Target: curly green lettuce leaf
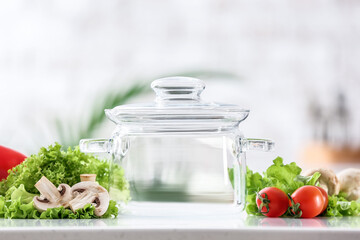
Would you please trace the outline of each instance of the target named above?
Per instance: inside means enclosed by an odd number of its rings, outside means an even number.
[[[125,173],[123,168],[116,164],[112,164],[111,167],[111,171],[110,186],[109,191],[111,199],[118,201],[121,201],[126,203],[132,198],[130,197],[129,184],[125,177]]]
[[[41,214],[39,218],[42,219],[86,219],[99,218],[95,215],[94,210],[95,212],[95,207],[91,204],[90,203],[85,205],[83,209],[78,209],[75,213],[70,210],[63,207],[62,206],[57,208],[50,208],[43,212]]]
[[[32,202],[26,203],[28,204],[22,203],[20,199],[12,201],[8,201],[6,205],[6,209],[4,218],[13,219],[22,219],[37,218],[40,214],[34,207]]]
[[[263,180],[263,178],[260,173],[254,172],[248,168],[247,167],[246,184],[247,193],[246,196],[246,204],[247,202],[246,208],[246,212],[249,214],[259,215],[258,210],[256,203],[256,192],[258,192],[262,189],[265,188],[266,183]]]
[[[9,176],[0,182],[0,195],[4,195],[12,187],[18,187],[22,184],[29,193],[38,194],[38,190],[34,186],[37,181],[43,176],[47,177],[52,183],[57,186],[62,183],[66,183],[71,186],[80,181],[80,174],[87,173],[92,173],[97,175],[97,180],[100,185],[104,186],[108,191],[111,186],[112,189],[117,190],[117,194],[120,194],[123,201],[127,201],[130,197],[128,183],[125,178],[124,171],[119,165],[100,160],[94,156],[80,152],[78,147],[74,148],[76,149],[68,148],[66,152],[61,150],[61,145],[57,143],[46,148],[41,148],[38,154],[34,154],[29,157],[23,162],[10,170],[9,171]],[[112,172],[114,177],[110,178],[110,172]]]
[[[5,197],[0,195],[0,218],[4,218],[6,210],[5,207]]]
[[[286,193],[290,193],[290,194],[298,188],[304,185],[304,182],[298,181],[297,177],[302,172],[301,168],[297,166],[295,162],[288,164],[283,164],[283,160],[281,157],[277,157],[273,162],[273,164],[265,171],[263,180],[266,184],[266,187],[270,186],[278,188],[282,190]]]
[[[116,205],[116,201],[110,200],[109,206],[106,212],[103,216],[99,217],[95,215],[95,207],[91,204],[90,203],[85,205],[83,209],[78,209],[75,213],[73,212],[69,209],[62,207],[47,209],[46,211],[42,212],[40,216],[38,217],[41,219],[87,219],[102,218],[106,218],[117,217],[118,213],[118,209]]]
[[[329,196],[328,198],[329,200],[327,209],[323,214],[323,216],[330,217],[354,216],[360,216],[360,200],[356,201],[349,201],[345,198],[343,194],[339,193],[341,194],[337,195]]]
[[[318,181],[321,175],[320,172],[316,172],[311,176],[306,176],[298,175],[296,178],[297,181],[300,181],[304,183],[304,185],[314,185],[312,186],[318,185]]]
[[[104,218],[116,218],[118,216],[119,212],[119,207],[118,209],[116,201],[112,200],[110,200],[108,209],[107,210],[103,216],[101,217]]]
[[[6,193],[5,195],[5,199],[15,201],[20,200],[21,203],[25,203],[26,204],[32,202],[33,198],[37,195],[36,194],[32,194],[26,191],[24,185],[22,184],[18,187],[14,187],[16,186],[11,187]]]

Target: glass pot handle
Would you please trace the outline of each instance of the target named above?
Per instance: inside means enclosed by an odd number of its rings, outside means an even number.
[[[274,148],[275,143],[271,140],[265,139],[245,138],[241,139],[242,150],[245,151],[251,150],[262,151],[272,151]]]
[[[79,144],[80,148],[80,151],[86,153],[110,153],[112,146],[112,139],[82,139]]]
[[[84,139],[80,140],[79,147],[80,145],[80,151],[86,153],[107,153],[112,155],[114,161],[121,159],[125,156],[128,150],[129,150],[130,142],[129,138],[125,136],[114,135],[113,138],[107,139],[108,138],[96,139]]]
[[[252,150],[259,151],[273,151],[275,143],[271,140],[265,139],[243,138],[238,138],[237,145],[238,153],[236,162],[234,166],[234,184],[236,204],[240,206],[244,209],[246,201],[246,175],[247,171],[246,158],[246,151]]]

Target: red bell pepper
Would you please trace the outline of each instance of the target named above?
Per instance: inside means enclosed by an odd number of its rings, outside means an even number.
[[[0,180],[5,179],[8,175],[8,170],[23,162],[26,157],[26,156],[18,152],[6,147],[0,145]]]

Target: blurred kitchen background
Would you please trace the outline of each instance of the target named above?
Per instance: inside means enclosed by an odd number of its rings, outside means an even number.
[[[57,141],[65,145],[75,145],[81,137],[110,137],[115,125],[103,118],[103,108],[120,103],[152,101],[154,96],[149,83],[160,76],[183,75],[199,77],[206,81],[207,87],[202,96],[205,100],[238,104],[251,110],[249,118],[240,125],[247,137],[271,138],[276,142],[276,150],[271,153],[248,153],[249,168],[264,170],[275,156],[283,156],[286,162],[296,161],[302,166],[325,164],[334,164],[338,167],[360,164],[360,1],[350,0],[278,0],[274,1],[264,0],[205,0],[189,1],[141,0],[73,1],[68,0],[56,1],[0,1],[0,108],[2,113],[0,120],[0,144],[16,149],[27,154],[36,153],[41,146],[45,146]]]

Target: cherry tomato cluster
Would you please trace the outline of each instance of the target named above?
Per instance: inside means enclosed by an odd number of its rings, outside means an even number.
[[[288,211],[295,217],[312,218],[317,216],[326,210],[328,203],[328,196],[325,190],[320,187],[307,185],[299,188],[290,196],[283,191],[275,187],[268,187],[261,190],[257,195],[256,202],[260,213],[266,216],[271,217],[280,217]]]

